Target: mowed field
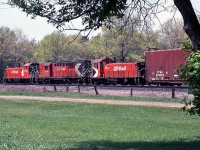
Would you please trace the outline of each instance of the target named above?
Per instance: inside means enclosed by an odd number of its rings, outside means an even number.
[[[93,150],[119,150],[123,149],[144,150],[171,150],[173,149],[196,150],[200,149],[200,121],[198,116],[191,116],[187,115],[178,108],[149,107],[147,106],[124,106],[116,105],[94,104],[86,104],[67,102],[54,102],[22,100],[14,101],[0,99],[0,149],[4,150],[8,150],[12,149],[17,150],[41,150],[46,149],[51,150],[76,150],[80,149]]]

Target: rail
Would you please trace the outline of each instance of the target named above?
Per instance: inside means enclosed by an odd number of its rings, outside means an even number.
[[[171,98],[176,98],[176,90],[179,89],[184,89],[188,90],[190,88],[187,86],[148,86],[128,85],[102,85],[82,84],[17,84],[11,83],[13,84],[3,84],[6,85],[21,85],[28,86],[32,85],[43,86],[43,91],[47,90],[46,89],[46,87],[51,86],[52,88],[52,85],[55,92],[57,91],[57,87],[61,86],[65,86],[66,88],[66,92],[69,92],[70,87],[77,87],[79,94],[81,91],[81,87],[93,87],[94,90],[96,95],[99,95],[99,93],[98,89],[105,88],[118,88],[130,90],[130,96],[134,96],[134,89],[140,89],[138,88],[145,89],[157,89],[155,90],[164,89],[171,89]]]

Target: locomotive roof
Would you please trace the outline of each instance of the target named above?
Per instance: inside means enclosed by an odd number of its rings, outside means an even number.
[[[115,63],[110,63],[106,65],[118,65],[127,64],[125,65],[133,64],[137,64],[137,62],[119,62]]]
[[[32,64],[39,64],[37,63],[27,63],[23,65],[24,67],[29,66]]]
[[[53,63],[51,62],[46,62],[42,64],[45,66],[49,66]]]
[[[163,52],[171,51],[184,50],[181,48],[178,48],[174,49],[154,49],[146,51],[144,52],[158,52],[162,51]]]
[[[114,61],[112,59],[105,57],[107,58],[102,58],[96,59],[92,62],[94,63],[98,63],[101,62],[105,60],[109,60]]]
[[[77,61],[61,61],[56,63],[76,63],[88,61],[89,60],[79,60]]]
[[[27,63],[22,66],[26,66],[24,67],[29,66],[32,65],[30,64],[32,63]]]

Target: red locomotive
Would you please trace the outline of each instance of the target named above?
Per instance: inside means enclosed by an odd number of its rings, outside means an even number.
[[[113,63],[113,61],[111,59],[107,58],[103,59],[98,59],[94,61],[93,62],[93,75],[91,79],[93,84],[94,83],[101,84],[99,83],[108,84],[110,83],[115,84],[134,84],[138,83],[136,82],[138,77],[137,74],[137,63],[132,62],[126,63]]]
[[[52,63],[51,62],[40,64],[40,71],[39,75],[37,79],[38,83],[89,83],[91,66],[91,62],[89,61],[82,61],[76,62],[62,61],[64,62]]]
[[[17,82],[22,83],[22,82],[45,83],[81,83],[106,84],[127,84],[134,85],[132,84],[142,85],[146,84],[169,85],[180,85],[184,82],[178,78],[179,74],[173,70],[177,70],[180,66],[186,63],[186,57],[189,55],[182,49],[172,49],[168,50],[161,50],[145,51],[145,62],[131,62],[115,63],[112,59],[108,58],[97,59],[92,62],[86,60],[84,61],[79,61],[75,62],[65,61],[55,63],[53,62],[41,63],[43,64],[31,63],[25,64],[24,66],[16,68],[7,68],[5,73],[4,82],[8,83]]]
[[[39,73],[39,64],[37,63],[28,63],[23,66],[18,68],[6,68],[4,80],[4,82],[9,83],[17,82],[21,83],[30,82],[35,82],[37,77],[38,77]]]

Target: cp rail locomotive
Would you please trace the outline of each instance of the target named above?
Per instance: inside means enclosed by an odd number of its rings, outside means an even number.
[[[6,68],[5,72],[4,81],[6,83],[36,83],[40,84],[45,83],[79,83],[90,84],[88,83],[97,84],[119,84],[126,85],[124,84],[137,85],[153,84],[162,85],[180,85],[185,81],[180,79],[179,78],[179,72],[175,71],[182,65],[186,64],[186,59],[188,55],[183,49],[170,49],[166,50],[153,50],[145,52],[145,62],[121,62],[115,63],[112,59],[108,58],[103,58],[97,59],[91,62],[87,60],[74,62],[70,61],[52,62],[40,63],[28,63],[20,67]]]

